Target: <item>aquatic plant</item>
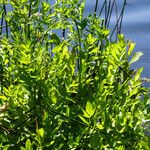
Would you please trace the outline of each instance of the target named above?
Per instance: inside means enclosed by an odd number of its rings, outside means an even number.
[[[143,68],[139,68],[135,70],[130,69],[130,65],[138,60],[143,53],[137,52],[132,55],[135,43],[125,40],[123,34],[118,34],[118,39],[114,42],[110,41],[110,32],[106,26],[96,13],[85,17],[83,16],[85,1],[73,0],[57,0],[52,5],[49,1],[21,0],[18,1],[12,0],[10,1],[2,1],[0,5],[1,23],[0,52],[0,148],[14,150],[18,149],[25,150],[40,149],[73,150],[112,149],[119,150],[130,149],[150,149],[149,137],[145,132],[143,125],[143,120],[149,120],[149,99],[146,88],[142,87],[142,82],[140,76]],[[6,7],[12,7],[8,12]],[[95,7],[95,12],[97,11],[97,7]]]

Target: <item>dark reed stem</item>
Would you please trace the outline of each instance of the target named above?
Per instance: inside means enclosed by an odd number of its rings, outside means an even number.
[[[128,3],[126,1],[128,0],[125,0],[123,6],[123,11],[122,9],[123,12],[121,16],[119,28],[119,33],[121,33],[122,25],[123,18],[125,9],[125,5]]]
[[[66,30],[64,28],[62,31],[62,37],[65,38],[65,36]]]
[[[4,11],[2,14],[1,24],[0,29],[0,37],[2,34],[3,28],[4,26],[3,25],[4,15]]]
[[[28,18],[32,17],[31,16],[32,4],[32,0],[30,0],[29,9]],[[28,24],[28,29],[27,34],[29,40],[30,38],[30,24]]]
[[[8,38],[9,31],[8,30],[8,24],[5,18],[5,23],[6,27],[5,25],[6,33],[6,37]],[[4,3],[3,8],[4,12],[4,16],[8,16],[7,15],[6,5]]]
[[[116,22],[116,24],[110,36],[110,40],[111,39],[116,29],[117,28],[118,28],[119,21],[120,21],[122,17],[123,19],[123,16],[126,4],[127,4],[126,1],[128,0],[124,0],[123,8],[122,9],[119,17]],[[120,28],[119,30],[121,30],[121,25]],[[122,23],[122,22],[121,21],[121,23]],[[118,35],[118,32],[117,33]]]
[[[99,13],[99,15],[100,17],[104,9],[105,5],[105,2],[107,1],[105,1],[102,6]]]
[[[107,28],[109,25],[112,14],[115,2],[115,0],[114,0],[111,7],[110,13],[108,19],[108,21]]]
[[[118,7],[117,7],[117,4],[115,0],[115,11],[116,11],[116,40],[117,40],[117,34],[118,34],[118,31],[119,29],[118,29],[118,24],[120,19],[118,20]],[[117,22],[118,21],[118,22]]]
[[[106,28],[108,26],[107,23],[108,25],[108,20],[111,8],[111,0],[109,0],[107,12],[105,20],[105,24]]]
[[[96,2],[94,12],[96,13],[97,12],[98,4],[99,0],[96,0]]]
[[[102,13],[105,6],[105,2],[107,1],[105,1],[102,6],[99,13],[99,15],[100,17]]]
[[[106,28],[106,23],[107,11],[107,0],[105,0],[105,26]]]

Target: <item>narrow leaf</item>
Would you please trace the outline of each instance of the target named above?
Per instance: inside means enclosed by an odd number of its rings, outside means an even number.
[[[130,56],[135,47],[135,43],[134,43],[130,41],[129,41],[128,45],[129,44],[128,48],[129,46],[128,51],[128,56]]]
[[[88,125],[90,123],[86,121],[85,118],[83,118],[80,114],[79,117],[82,121]]]
[[[1,95],[0,98],[1,99],[5,101],[6,99],[7,101],[7,97],[3,95]]]

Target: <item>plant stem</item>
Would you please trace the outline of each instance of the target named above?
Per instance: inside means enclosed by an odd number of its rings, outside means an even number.
[[[4,26],[3,25],[4,15],[4,11],[2,14],[1,24],[0,29],[0,37],[2,35],[3,27],[6,27]]]
[[[5,25],[6,31],[6,37],[8,38],[9,31],[8,30],[8,24],[5,18],[5,22],[6,26]],[[6,5],[4,4],[3,4],[4,16],[8,16],[7,15]]]
[[[32,3],[32,0],[30,0],[29,9],[28,18],[32,17],[31,16]],[[30,38],[30,24],[28,24],[28,29],[27,34],[29,40]]]
[[[124,12],[126,4],[128,3],[126,1],[128,0],[124,0],[123,8],[122,8],[119,18],[117,19],[116,24],[110,36],[110,40],[111,39],[116,29],[117,28],[118,28],[119,21],[121,20],[121,25],[120,23],[119,31],[116,33],[120,33],[121,31],[121,26]]]
[[[111,7],[110,13],[108,19],[108,21],[107,28],[109,25],[112,14],[115,2],[115,0],[114,0]]]
[[[97,12],[98,4],[99,0],[96,0],[95,8],[94,12],[96,13]]]

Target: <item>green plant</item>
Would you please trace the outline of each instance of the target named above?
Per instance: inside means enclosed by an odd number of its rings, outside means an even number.
[[[117,42],[110,42],[109,37],[109,31],[100,19],[94,14],[85,18],[83,15],[85,1],[73,0],[58,0],[52,5],[46,1],[23,0],[17,1],[6,1],[2,3],[1,12],[3,13],[8,3],[14,8],[3,15],[7,24],[7,34],[2,34],[0,41],[1,46],[0,49],[0,101],[1,105],[0,110],[0,148],[5,149],[19,149],[23,150],[34,149],[61,149],[70,150],[85,149],[89,150],[98,149],[114,149],[118,150],[129,149],[149,149],[149,137],[144,133],[144,129],[142,125],[142,119],[149,120],[149,99],[146,88],[142,87],[140,76],[143,69],[131,70],[130,65],[139,59],[142,53],[138,52],[131,56],[135,44],[130,41],[125,41],[124,36],[120,34]]]

